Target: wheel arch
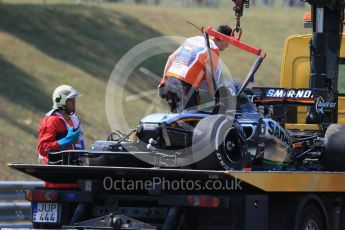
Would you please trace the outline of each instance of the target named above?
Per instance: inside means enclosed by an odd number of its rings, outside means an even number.
[[[296,210],[294,218],[293,227],[294,230],[298,230],[298,227],[299,223],[301,220],[302,213],[305,207],[310,204],[313,204],[317,206],[321,212],[321,213],[323,216],[326,228],[326,230],[330,230],[330,227],[328,214],[325,206],[323,202],[320,198],[320,197],[315,194],[307,194],[303,196],[302,197],[302,198],[298,203],[296,207]]]

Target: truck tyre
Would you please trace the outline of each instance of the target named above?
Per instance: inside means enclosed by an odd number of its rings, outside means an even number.
[[[320,210],[317,206],[312,204],[308,204],[303,210],[302,212],[302,216],[301,216],[299,225],[298,230],[326,230],[324,219],[322,214]]]
[[[204,157],[196,162],[197,169],[215,169],[236,170],[240,170],[246,166],[249,161],[249,157],[245,135],[241,126],[234,118],[228,115],[213,115],[203,119],[199,122],[194,130],[193,139],[193,155],[197,157],[202,156]]]
[[[331,124],[327,129],[325,136],[325,147],[324,152],[322,156],[322,165],[324,170],[331,171],[341,171],[345,170],[345,126],[343,125],[335,124]]]

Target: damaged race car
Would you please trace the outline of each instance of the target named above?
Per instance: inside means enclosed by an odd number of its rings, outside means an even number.
[[[138,126],[127,134],[123,134],[119,131],[115,131],[108,136],[107,140],[94,142],[90,151],[63,151],[50,154],[50,164],[57,162],[71,164],[77,164],[81,162],[80,158],[88,156],[90,165],[98,166],[159,167],[197,169],[230,170],[345,170],[343,163],[345,159],[345,142],[341,138],[345,136],[345,126],[327,123],[324,119],[315,119],[311,116],[324,117],[326,112],[337,108],[333,95],[324,90],[304,89],[262,88],[258,87],[247,88],[248,84],[252,81],[266,55],[255,50],[257,58],[242,85],[232,83],[219,86],[215,94],[214,106],[206,110],[186,110],[181,113],[172,113],[168,114],[160,113],[152,114],[145,117],[139,122]],[[298,105],[309,106],[309,110],[314,112],[307,118],[318,125],[319,130],[303,130],[293,129],[289,130],[284,127],[287,117],[287,107],[291,105]],[[208,30],[214,37],[213,30]],[[57,161],[59,157],[63,158]]]

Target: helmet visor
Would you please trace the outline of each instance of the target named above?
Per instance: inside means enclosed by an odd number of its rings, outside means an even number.
[[[74,90],[70,92],[66,97],[66,99],[75,98],[79,96],[81,96],[80,92],[76,91],[78,90]]]

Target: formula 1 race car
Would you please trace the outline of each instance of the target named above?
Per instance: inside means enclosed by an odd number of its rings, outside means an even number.
[[[111,133],[105,141],[96,141],[90,151],[66,151],[51,153],[48,158],[50,164],[77,164],[84,161],[79,159],[85,156],[90,158],[90,165],[105,166],[150,167],[177,167],[197,169],[214,169],[241,170],[248,167],[255,170],[345,170],[345,126],[331,123],[337,115],[337,95],[332,89],[322,88],[298,89],[247,87],[250,82],[254,80],[254,76],[266,55],[260,49],[252,47],[239,41],[239,37],[225,36],[209,27],[202,31],[207,45],[208,34],[258,56],[242,85],[237,85],[233,83],[222,85],[216,89],[214,105],[206,110],[186,110],[181,113],[163,114],[152,114],[142,119],[136,128],[125,135],[118,131]],[[306,116],[306,123],[315,124],[313,129],[295,127],[287,130],[285,124],[290,115],[287,107],[292,105],[308,106],[308,112]],[[208,44],[208,53],[210,54],[210,48]],[[211,67],[212,77],[214,75]]]
[[[345,158],[345,142],[340,140],[345,136],[345,126],[335,124],[329,125],[325,132],[325,124],[319,124],[320,130],[286,130],[284,126],[286,116],[284,112],[286,104],[315,106],[321,112],[331,108],[335,105],[322,99],[327,97],[324,92],[308,89],[257,88],[247,89],[248,84],[252,80],[264,57],[258,56],[245,81],[239,88],[234,85],[221,85],[216,92],[214,106],[209,110],[204,111],[188,110],[181,113],[161,114],[152,114],[142,119],[136,128],[125,135],[118,131],[111,133],[106,141],[96,141],[90,151],[78,152],[65,151],[52,154],[54,161],[58,155],[64,156],[74,154],[74,157],[68,157],[69,164],[73,163],[73,159],[78,159],[77,155],[90,157],[90,165],[140,167],[177,167],[182,168],[240,170],[247,168],[255,170],[292,170],[296,169],[309,170],[343,170]],[[322,103],[317,104],[321,99]]]

